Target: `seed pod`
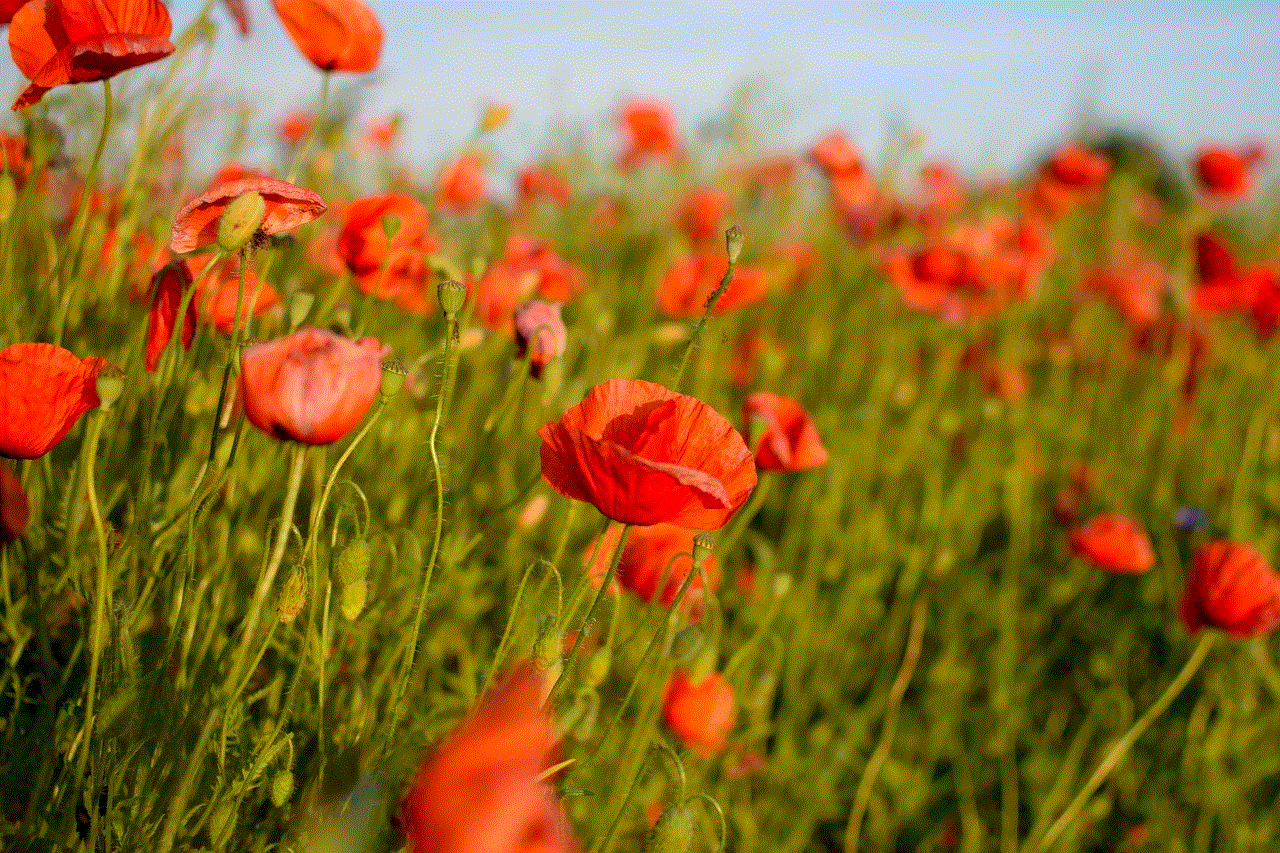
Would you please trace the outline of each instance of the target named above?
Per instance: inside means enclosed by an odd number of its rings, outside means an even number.
[[[250,242],[261,227],[266,210],[265,201],[261,194],[255,191],[251,191],[239,196],[228,204],[219,220],[217,239],[219,247],[229,253],[236,252]]]
[[[272,803],[278,808],[283,807],[293,792],[294,786],[294,775],[287,769],[276,774],[272,782],[270,795]]]
[[[354,540],[347,545],[340,554],[337,561],[337,569],[340,578],[344,584],[352,584],[366,579],[371,560],[371,550],[367,542],[363,540]]]
[[[690,810],[683,806],[672,806],[663,812],[653,828],[647,853],[686,853],[692,848],[694,829],[693,816]]]

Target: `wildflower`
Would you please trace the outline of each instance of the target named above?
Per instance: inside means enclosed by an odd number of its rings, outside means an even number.
[[[488,186],[479,162],[474,156],[464,155],[445,166],[441,171],[437,179],[436,205],[440,210],[458,213],[465,213],[476,209],[488,197]]]
[[[373,70],[378,64],[383,38],[382,28],[374,12],[360,0],[273,0],[273,5],[285,29],[301,53],[320,70],[361,73]]]
[[[1069,534],[1069,542],[1072,550],[1088,559],[1097,567],[1110,572],[1124,574],[1135,574],[1147,571],[1154,565],[1155,555],[1148,535],[1135,521],[1124,515],[1113,513],[1103,513],[1093,517],[1083,525],[1075,528]]]
[[[1180,615],[1188,634],[1207,626],[1218,627],[1238,640],[1264,634],[1280,626],[1280,579],[1263,556],[1249,544],[1217,539],[1204,545],[1193,556],[1185,590],[1180,603]]]
[[[376,338],[366,337],[354,343],[323,328],[306,327],[286,337],[247,348],[241,359],[240,389],[246,416],[258,428],[276,437],[314,445],[329,444],[343,437],[361,421],[379,395],[382,381],[381,359],[387,352]]]
[[[102,357],[80,358],[60,347],[47,343],[17,343],[0,351],[0,455],[18,459],[27,459],[42,456],[56,446],[86,412],[98,406],[100,401],[95,386],[96,374],[106,363]]]
[[[728,259],[718,247],[707,247],[673,260],[665,270],[657,290],[657,303],[661,312],[669,318],[698,317],[704,313],[706,302],[718,287],[728,267]],[[768,292],[768,278],[762,269],[750,264],[741,263],[736,265],[727,289],[715,305],[713,314],[718,315],[759,302]]]
[[[1251,169],[1264,159],[1265,150],[1256,145],[1237,151],[1220,145],[1209,145],[1198,150],[1194,163],[1195,175],[1202,188],[1210,195],[1225,200],[1243,197],[1249,193],[1252,182]]]
[[[672,606],[680,589],[693,569],[694,531],[670,524],[657,524],[646,527],[638,527],[630,532],[618,565],[616,577],[618,583],[644,601],[652,601],[662,586],[656,602],[666,607]],[[721,573],[716,555],[712,553],[706,556],[702,565],[702,573],[693,577],[682,601],[681,610],[695,622],[700,619],[705,598],[719,586]],[[620,537],[621,528],[612,525],[599,542],[593,540],[584,551],[584,563],[595,556],[595,560],[587,565],[587,574],[598,587],[606,573]]]
[[[565,412],[559,421],[540,427],[542,476],[561,495],[591,503],[605,516],[625,524],[647,525],[665,522],[698,529],[719,529],[744,502],[757,482],[753,457],[734,428],[707,404],[643,380],[614,379],[593,388],[582,402]]]
[[[341,231],[337,238],[336,253],[352,273],[360,290],[380,298],[400,301],[413,300],[421,296],[430,272],[426,256],[438,249],[436,241],[427,233],[428,215],[424,206],[408,195],[387,194],[357,200],[346,207]]]
[[[783,472],[807,470],[827,462],[828,455],[810,415],[797,400],[767,391],[756,391],[747,396],[743,410],[744,431],[749,447],[753,448],[758,469]]]
[[[476,318],[488,328],[510,332],[514,308],[519,302],[534,297],[563,304],[578,295],[584,287],[582,270],[557,254],[548,243],[513,233],[508,239],[501,258],[488,268],[477,284],[476,303]]]
[[[571,192],[567,184],[561,177],[550,170],[533,166],[527,166],[519,171],[517,178],[517,195],[521,205],[527,205],[538,199],[544,199],[550,202],[561,205],[566,204],[571,199]]]
[[[361,140],[361,147],[367,150],[378,153],[386,153],[392,150],[400,135],[401,120],[400,116],[383,118],[372,121],[364,130]]]
[[[714,757],[724,751],[728,734],[736,722],[736,711],[732,689],[721,673],[713,672],[696,684],[690,683],[688,672],[681,670],[674,673],[668,683],[663,700],[663,716],[667,725],[689,749],[706,758]]]
[[[314,118],[310,113],[303,111],[294,111],[285,116],[280,122],[277,128],[277,136],[284,145],[291,147],[301,144],[311,132],[314,122]]]
[[[172,25],[168,11],[160,0],[42,0],[28,3],[13,14],[9,29],[9,44],[15,65],[31,82],[13,105],[14,110],[25,108],[41,100],[46,92],[59,85],[105,80],[131,68],[159,60],[173,52],[176,47],[169,41]]]
[[[531,301],[517,306],[514,313],[514,321],[517,350],[516,357],[523,358],[532,349],[530,360],[530,374],[537,379],[547,363],[564,352],[567,342],[567,334],[561,315],[561,304],[552,302],[540,301]]]
[[[619,159],[619,165],[624,169],[632,169],[642,160],[650,157],[659,159],[672,160],[678,155],[679,145],[674,121],[669,108],[664,102],[656,100],[633,100],[624,104],[619,111],[617,118],[619,128],[624,138],[625,148]]]
[[[161,354],[172,337],[184,293],[191,283],[191,274],[186,264],[174,263],[166,266],[154,276],[152,283],[153,295],[149,316],[145,355],[145,367],[147,372],[154,372]],[[196,306],[194,298],[188,305],[182,324],[180,340],[184,350],[189,350],[195,334],[196,318]]]
[[[217,183],[185,205],[174,218],[170,238],[170,249],[177,253],[189,252],[218,240],[220,221],[238,199],[251,193],[257,193],[265,203],[260,223],[252,233],[256,235],[270,235],[289,230],[311,221],[325,212],[327,207],[318,194],[282,180],[264,177],[247,177]]]
[[[278,292],[269,284],[259,280],[251,265],[246,266],[242,297],[239,276],[239,261],[235,258],[229,258],[210,271],[196,283],[197,290],[192,303],[199,319],[225,334],[233,334],[238,313],[242,324],[247,318],[260,316],[281,302]],[[193,279],[202,271],[206,261],[202,258],[187,258],[184,262],[189,277]]]
[[[18,477],[7,465],[0,463],[0,547],[15,540],[24,533],[29,523],[30,509],[26,494]]]
[[[575,853],[580,849],[552,789],[541,777],[556,749],[556,725],[542,706],[545,678],[527,660],[506,675],[419,765],[399,806],[400,821],[411,853]]]
[[[714,187],[705,187],[695,190],[685,196],[677,206],[674,216],[692,244],[699,245],[718,240],[724,232],[719,223],[728,211],[730,202],[726,193]]]

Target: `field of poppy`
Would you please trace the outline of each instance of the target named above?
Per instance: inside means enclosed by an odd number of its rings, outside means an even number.
[[[424,182],[398,156],[395,120],[355,128],[330,99],[333,76],[378,68],[382,26],[361,0],[273,0],[318,95],[314,112],[282,116],[273,158],[207,170],[183,157],[188,118],[201,107],[201,53],[218,49],[209,17],[227,14],[249,35],[243,3],[209,4],[177,34],[162,0],[34,0],[0,4],[14,64],[28,82],[0,139],[0,653],[0,849],[522,853],[738,851],[1267,851],[1280,842],[1280,646],[1280,390],[1280,191],[1254,186],[1265,145],[1208,143],[1184,165],[1125,135],[1065,141],[1027,175],[978,181],[906,147],[877,170],[839,129],[799,151],[702,157],[660,100],[622,103],[608,162],[570,146],[520,168],[508,200],[491,186],[484,138],[508,118],[501,105],[483,109],[469,142]],[[154,63],[143,85],[121,72]]]

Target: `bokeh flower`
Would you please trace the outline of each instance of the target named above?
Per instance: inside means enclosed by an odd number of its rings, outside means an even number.
[[[567,333],[561,314],[561,307],[559,303],[536,300],[517,305],[514,314],[516,353],[518,358],[530,357],[530,373],[533,378],[539,378],[543,369],[549,361],[563,353],[567,344]]]
[[[160,270],[152,279],[152,302],[149,314],[145,354],[145,370],[151,373],[156,369],[160,356],[172,337],[185,290],[191,285],[192,279],[188,266],[183,263],[171,263]],[[196,302],[194,297],[188,304],[182,323],[180,341],[184,350],[189,350],[193,341],[196,327]]]
[[[301,53],[320,70],[359,73],[371,71],[378,65],[383,39],[383,31],[375,13],[362,0],[273,0],[274,7],[286,31]]]
[[[1116,513],[1102,513],[1092,517],[1085,524],[1070,530],[1069,543],[1073,551],[1089,560],[1097,567],[1113,573],[1134,574],[1145,572],[1155,564],[1155,554],[1148,535],[1138,523],[1127,516]]]
[[[663,698],[663,716],[667,725],[690,750],[707,759],[724,752],[728,734],[735,725],[737,713],[732,688],[720,673],[712,672],[696,684],[690,682],[689,673],[681,669],[671,676]]]
[[[1280,626],[1280,579],[1263,555],[1248,544],[1226,540],[1215,540],[1200,547],[1193,556],[1185,589],[1180,604],[1180,617],[1189,634],[1207,626],[1220,628],[1234,638],[1243,639],[1267,633]]]
[[[782,472],[807,470],[819,466],[828,460],[828,452],[822,442],[812,418],[802,404],[791,398],[767,391],[756,391],[747,396],[743,410],[744,432],[748,445],[754,452],[758,469]]]
[[[0,463],[0,547],[15,540],[25,532],[30,520],[30,508],[26,493],[17,475],[5,463]]]
[[[656,524],[651,526],[634,528],[629,534],[617,568],[616,581],[646,603],[652,600],[662,585],[656,602],[667,608],[672,605],[680,589],[693,569],[694,531],[669,524]],[[701,574],[690,581],[680,608],[693,621],[699,621],[708,592],[714,592],[722,578],[716,554],[710,552],[703,561]],[[610,526],[601,541],[593,540],[583,553],[588,575],[597,586],[606,574],[621,535],[621,527]]]

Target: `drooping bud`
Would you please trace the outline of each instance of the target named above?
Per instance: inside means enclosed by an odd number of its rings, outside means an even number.
[[[274,776],[271,787],[271,801],[277,808],[281,808],[286,804],[294,789],[294,776],[287,768]]]
[[[708,677],[715,669],[719,657],[718,652],[714,645],[708,644],[696,657],[688,671],[688,682],[695,687]]]
[[[220,248],[229,253],[237,252],[249,243],[257,233],[262,224],[266,209],[263,197],[257,191],[251,191],[239,196],[228,205],[219,220],[217,241]]]
[[[727,229],[725,234],[727,252],[730,263],[736,263],[742,251],[745,241],[745,234],[739,226],[735,225]]]
[[[368,584],[367,575],[371,560],[371,549],[366,541],[358,539],[348,544],[339,555],[336,564],[338,574],[342,584],[340,604],[343,615],[348,621],[354,621],[363,610],[367,601]]]
[[[693,847],[694,824],[693,815],[689,809],[681,805],[673,805],[664,811],[654,826],[647,849],[648,853],[688,853]]]
[[[439,304],[447,317],[453,317],[460,311],[465,302],[467,290],[464,284],[454,280],[445,280],[438,285],[437,292]]]
[[[95,388],[100,401],[99,408],[105,411],[109,410],[119,398],[124,388],[125,375],[123,371],[113,365],[107,365],[98,372],[95,382]]]
[[[563,645],[563,636],[556,628],[556,621],[554,615],[548,614],[544,619],[537,639],[533,648],[533,661],[540,671],[546,672],[561,661]]]
[[[297,617],[305,603],[307,595],[307,587],[306,574],[302,567],[298,566],[291,574],[282,589],[277,604],[277,613],[280,623],[289,624]]]
[[[598,687],[608,675],[612,664],[612,656],[610,650],[606,647],[602,647],[588,660],[584,672],[584,678],[587,684],[592,687]]]

